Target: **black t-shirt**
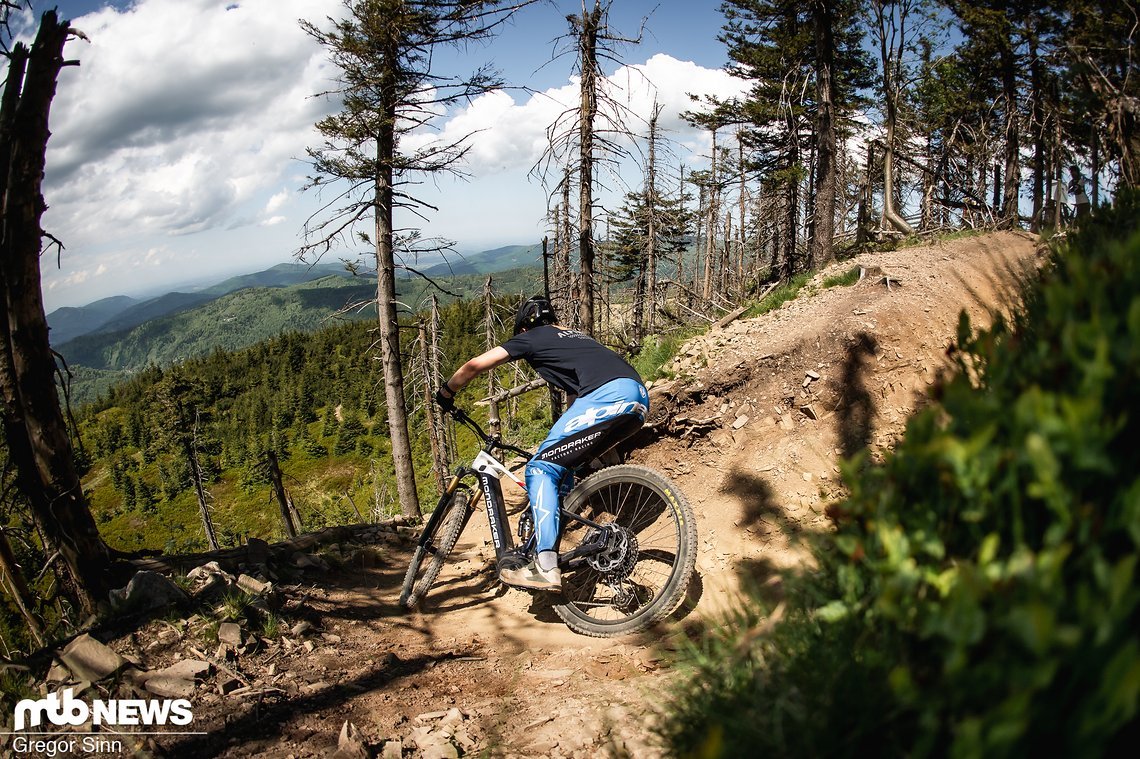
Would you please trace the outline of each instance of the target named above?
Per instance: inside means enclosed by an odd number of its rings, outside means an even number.
[[[548,325],[541,325],[521,333],[502,344],[512,360],[524,359],[550,384],[576,397],[581,397],[615,379],[626,378],[642,381],[636,370],[616,353],[582,332]]]

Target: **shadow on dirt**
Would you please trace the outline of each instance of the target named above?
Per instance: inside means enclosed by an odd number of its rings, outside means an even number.
[[[772,486],[763,477],[739,471],[734,471],[729,475],[720,489],[720,492],[733,496],[741,503],[743,517],[738,527],[745,529],[756,529],[765,526],[775,526],[790,535],[798,531],[798,526],[788,519],[786,512],[778,503]]]
[[[843,396],[837,412],[836,431],[843,458],[849,458],[867,447],[871,442],[873,435],[873,422],[876,410],[874,401],[864,382],[864,376],[869,372],[869,362],[875,355],[878,345],[874,337],[865,332],[859,332],[848,346],[843,366]]]
[[[207,734],[184,738],[164,747],[167,756],[191,755],[199,759],[234,751],[240,746],[249,746],[263,740],[276,740],[280,738],[282,724],[300,715],[339,710],[362,693],[390,688],[394,682],[415,676],[443,663],[477,654],[469,651],[451,651],[435,656],[426,655],[404,660],[392,654],[375,669],[357,677],[326,686],[309,694],[301,693],[274,703],[260,701],[246,712],[226,719],[225,725],[212,727]],[[330,733],[327,737],[328,747],[311,746],[308,748],[325,748],[330,756],[335,749],[336,736]]]

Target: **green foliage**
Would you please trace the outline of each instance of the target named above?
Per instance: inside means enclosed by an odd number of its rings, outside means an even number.
[[[1140,206],[1131,199],[1078,234],[1036,282],[1026,286],[1023,305],[1011,321],[975,335],[963,315],[957,345],[958,372],[940,385],[936,403],[910,420],[905,437],[881,466],[868,466],[862,453],[845,464],[849,498],[833,507],[838,529],[818,539],[818,572],[788,579],[787,616],[770,634],[714,632],[690,658],[696,671],[677,695],[663,732],[676,752],[705,755],[946,755],[961,756],[1110,755],[1129,750],[1140,729],[1140,585],[1136,582],[1140,547],[1140,405]],[[772,605],[761,599],[740,620],[750,627]]]
[[[264,453],[274,450],[280,462],[285,484],[307,530],[355,522],[372,514],[398,512],[391,466],[383,463],[390,455],[382,373],[375,355],[375,325],[372,321],[335,324],[310,334],[288,333],[236,352],[216,351],[164,369],[153,365],[110,391],[100,402],[81,409],[78,419],[83,439],[93,458],[83,480],[100,533],[109,544],[121,550],[158,549],[179,553],[206,549],[192,473],[191,451],[204,474],[208,505],[220,542],[231,546],[251,536],[272,540],[285,536],[272,492]],[[449,357],[444,373],[485,348],[481,301],[458,301],[440,307],[442,354]],[[514,426],[503,431],[524,445],[539,441],[549,424],[549,408],[544,392],[512,401]],[[422,409],[412,411],[413,457],[422,504],[436,501],[430,452]],[[495,305],[504,315],[512,313],[517,297],[506,297]],[[477,380],[468,397],[481,393],[483,379]],[[503,289],[517,282],[505,276]]]
[[[655,380],[667,374],[664,368],[673,358],[677,351],[689,334],[685,333],[670,333],[648,337],[639,353],[633,358],[631,363],[645,381]]]
[[[221,622],[238,622],[246,619],[251,607],[252,597],[240,590],[231,590],[224,594],[215,610],[215,618]]]
[[[793,276],[788,282],[780,285],[754,305],[744,314],[744,318],[752,318],[776,309],[782,306],[785,302],[795,299],[801,290],[811,278],[812,274],[809,271]]]
[[[291,332],[311,332],[327,329],[330,321],[375,323],[375,308],[343,308],[376,299],[376,277],[330,277],[285,287],[246,288],[206,302],[117,330],[86,334],[58,346],[58,350],[67,360],[72,375],[67,392],[73,408],[105,398],[117,383],[146,377],[175,362],[204,357],[217,350],[234,352]],[[451,276],[442,270],[432,275],[450,294],[439,298],[443,304],[479,296],[486,278],[486,274],[458,274]],[[541,271],[534,265],[495,273],[496,289],[502,292],[532,291],[540,281]],[[397,295],[403,303],[421,303],[431,293],[431,284],[421,278],[401,277],[397,279]],[[493,251],[476,258],[482,266],[491,267],[511,259],[490,256]],[[301,350],[294,346],[288,360],[293,364],[300,360]],[[456,270],[467,268],[457,261]]]
[[[829,288],[839,286],[849,286],[853,285],[859,281],[860,270],[859,267],[854,267],[842,274],[826,277],[823,282],[823,288]]]

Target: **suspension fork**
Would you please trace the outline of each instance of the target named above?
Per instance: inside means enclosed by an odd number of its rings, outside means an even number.
[[[418,543],[420,547],[426,547],[434,537],[438,524],[442,520],[445,511],[444,506],[451,499],[458,488],[465,472],[461,470],[452,476],[440,497],[435,508],[432,512],[422,530]]]

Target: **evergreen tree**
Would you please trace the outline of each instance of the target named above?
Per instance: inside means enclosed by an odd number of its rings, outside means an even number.
[[[836,150],[846,122],[861,103],[859,89],[869,84],[870,64],[860,45],[862,38],[857,2],[821,0],[800,5],[772,0],[728,0],[720,6],[726,20],[720,40],[726,44],[731,62],[729,71],[753,84],[744,101],[722,104],[706,114],[720,123],[738,122],[750,126],[746,136],[754,167],[779,184],[784,214],[779,276],[784,278],[812,263],[797,254],[796,247],[802,208],[801,184],[810,173],[811,135],[816,134],[815,154],[822,157],[815,180],[825,189],[815,206],[815,227],[825,234],[836,211]],[[811,252],[819,264],[830,258],[830,240],[820,239]]]
[[[413,177],[451,172],[468,148],[464,139],[451,143],[437,142],[416,151],[403,150],[402,139],[436,115],[436,111],[464,101],[502,85],[486,66],[467,76],[444,76],[433,70],[436,50],[489,38],[526,0],[513,5],[497,0],[346,0],[347,15],[324,30],[309,22],[301,22],[304,29],[329,52],[341,75],[339,97],[344,110],[317,123],[325,144],[309,150],[315,172],[309,186],[316,187],[331,181],[345,183],[344,204],[307,228],[305,251],[320,255],[347,233],[373,246],[378,271],[377,306],[389,428],[398,493],[404,514],[420,515],[409,433],[397,310],[395,275],[398,237],[394,213],[400,205],[424,212],[429,206],[416,200],[406,189]],[[357,222],[370,217],[373,227],[367,232],[356,228]]]

